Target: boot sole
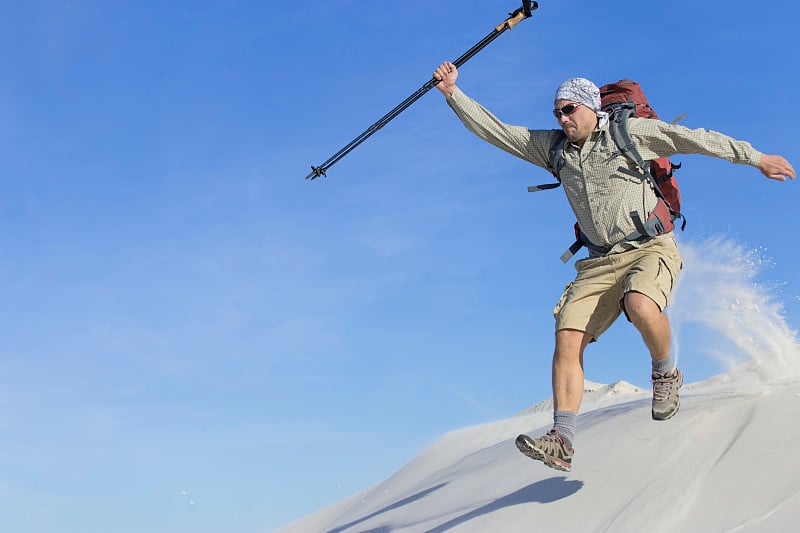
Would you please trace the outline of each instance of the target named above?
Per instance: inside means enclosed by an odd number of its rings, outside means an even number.
[[[570,472],[571,470],[571,464],[560,460],[550,455],[546,454],[543,450],[536,446],[532,439],[526,435],[519,435],[516,440],[515,443],[520,452],[527,457],[543,462],[547,466],[556,470]]]
[[[651,411],[652,419],[658,421],[663,421],[668,420],[675,416],[675,414],[679,411],[680,407],[680,399],[678,399],[677,405],[675,409],[663,415],[657,415],[655,412]]]

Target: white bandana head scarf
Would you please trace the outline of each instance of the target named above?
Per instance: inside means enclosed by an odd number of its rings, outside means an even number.
[[[568,100],[580,103],[593,110],[598,115],[598,124],[597,129],[599,129],[608,121],[608,113],[601,111],[601,105],[600,92],[597,86],[589,80],[584,78],[570,78],[561,84],[556,91],[555,100]]]

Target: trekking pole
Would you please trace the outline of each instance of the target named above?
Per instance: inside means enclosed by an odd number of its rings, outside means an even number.
[[[319,166],[311,166],[312,171],[304,178],[313,180],[320,176],[326,176],[326,171],[333,165],[349,153],[419,99],[441,81],[433,78],[415,92],[353,140]],[[507,30],[512,28],[524,19],[532,16],[532,11],[538,9],[538,3],[534,1],[523,0],[523,5],[510,14],[509,18],[505,20],[490,33],[461,56],[453,62],[456,67],[460,67],[495,39]]]

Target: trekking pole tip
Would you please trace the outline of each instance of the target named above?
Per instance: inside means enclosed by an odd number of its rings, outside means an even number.
[[[318,167],[311,165],[312,172],[307,175],[305,179],[307,180],[309,179],[313,180],[321,176],[326,176],[326,173],[324,168],[322,167]]]

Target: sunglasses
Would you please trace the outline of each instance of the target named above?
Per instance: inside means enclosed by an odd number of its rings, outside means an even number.
[[[567,116],[571,115],[575,110],[583,104],[579,103],[571,103],[559,108],[553,110],[553,114],[558,120],[562,115]]]

